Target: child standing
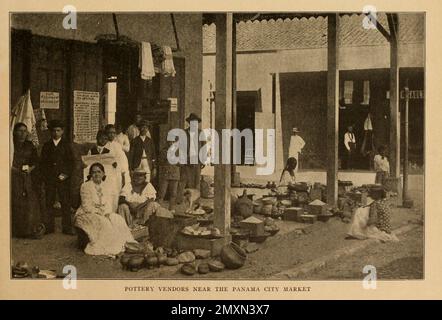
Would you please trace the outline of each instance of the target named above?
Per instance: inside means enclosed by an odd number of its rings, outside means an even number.
[[[386,181],[386,180],[389,176],[390,170],[389,162],[386,156],[385,157],[386,150],[385,146],[380,146],[378,150],[379,155],[378,153],[374,158],[374,167],[376,172],[375,183],[378,184],[384,185]]]
[[[180,181],[180,167],[177,165],[171,165],[167,158],[167,155],[169,148],[176,148],[173,141],[169,141],[166,145],[161,151],[159,157],[159,185],[158,200],[162,202],[164,200],[167,190],[169,194],[169,210],[175,210],[176,201],[179,179]]]

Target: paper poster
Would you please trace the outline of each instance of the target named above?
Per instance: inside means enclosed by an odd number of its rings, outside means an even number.
[[[79,143],[94,142],[96,138],[96,134],[99,128],[99,92],[81,91],[74,91],[74,111],[74,129],[75,141]]]

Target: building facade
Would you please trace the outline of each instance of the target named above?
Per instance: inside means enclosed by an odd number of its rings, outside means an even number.
[[[281,171],[287,156],[292,127],[299,127],[306,144],[300,159],[301,169],[325,169],[326,147],[325,149],[327,100],[327,23],[325,17],[247,22],[237,23],[237,125],[239,129],[247,128],[276,129],[276,168]],[[364,122],[370,110],[372,117],[375,146],[389,145],[389,80],[390,52],[389,43],[378,30],[364,28],[364,16],[351,15],[340,18],[340,109],[339,151],[342,159],[343,151],[343,136],[348,125],[353,124],[360,151],[364,135]],[[424,122],[424,14],[399,14],[399,52],[401,109],[404,103],[403,89],[407,80],[412,94],[410,101],[410,159],[418,164],[423,164]],[[213,127],[215,106],[213,102],[215,83],[215,24],[203,26],[203,127]],[[369,169],[369,159],[358,153],[357,169]],[[386,26],[386,17],[382,14],[378,14],[379,22]],[[246,170],[240,166],[237,171]]]

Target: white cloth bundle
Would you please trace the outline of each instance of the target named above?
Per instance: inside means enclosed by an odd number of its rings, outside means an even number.
[[[176,74],[175,68],[174,67],[172,51],[170,47],[171,46],[163,46],[163,55],[164,59],[162,63],[162,70],[163,74],[167,77],[170,76],[174,77]]]
[[[145,80],[151,80],[155,75],[154,65],[153,60],[151,46],[152,45],[148,42],[142,42],[141,44],[139,58],[139,67],[141,70],[141,78]]]

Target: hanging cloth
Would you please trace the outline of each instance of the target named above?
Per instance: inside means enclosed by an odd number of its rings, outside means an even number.
[[[38,145],[38,139],[36,127],[36,121],[33,108],[31,101],[30,91],[29,88],[24,95],[20,97],[17,103],[13,108],[11,112],[10,125],[11,130],[13,130],[14,125],[19,122],[24,123],[27,127],[29,133],[28,140],[33,141],[34,145]]]
[[[369,113],[364,123],[364,137],[361,149],[361,154],[364,156],[370,155],[372,159],[371,155],[375,156],[374,155],[375,151],[374,139],[373,128],[370,114]]]
[[[153,61],[151,45],[149,42],[142,42],[141,45],[139,53],[139,65],[138,65],[141,71],[141,78],[144,80],[151,80],[155,75],[154,65]]]
[[[369,114],[364,122],[364,130],[373,130],[371,118],[370,114]]]
[[[162,71],[165,77],[172,76],[173,78],[176,74],[175,68],[174,67],[172,51],[170,46],[163,46],[163,52]]]

